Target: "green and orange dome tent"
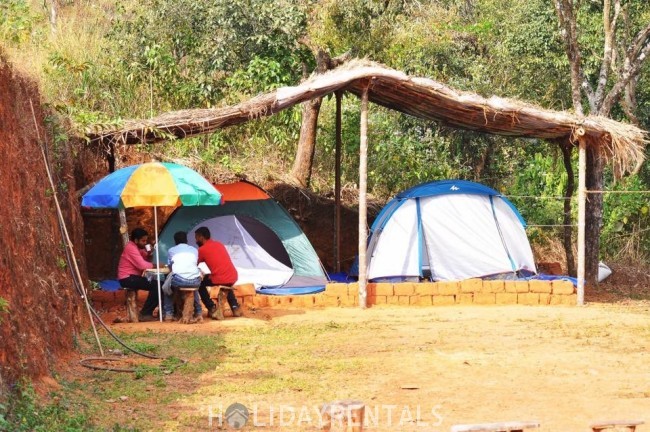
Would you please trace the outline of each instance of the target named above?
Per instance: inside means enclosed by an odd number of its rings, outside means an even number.
[[[168,248],[173,247],[173,234],[178,231],[186,231],[191,245],[194,240],[194,232],[198,227],[205,226],[209,228],[212,237],[225,245],[239,273],[238,284],[253,283],[260,294],[285,295],[308,294],[324,291],[327,280],[327,276],[313,247],[302,230],[288,212],[263,189],[245,180],[233,183],[213,185],[221,194],[221,205],[204,205],[192,207],[178,207],[168,219],[159,236],[161,259],[165,261]]]

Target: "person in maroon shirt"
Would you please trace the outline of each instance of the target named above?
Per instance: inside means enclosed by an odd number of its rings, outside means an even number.
[[[199,248],[198,263],[204,262],[210,271],[210,274],[205,276],[199,288],[199,294],[203,303],[208,309],[208,315],[214,319],[223,319],[223,313],[211,299],[207,290],[207,286],[213,286],[220,285],[232,287],[238,279],[238,273],[225,247],[222,243],[211,239],[211,233],[207,227],[199,227],[195,232],[195,239]],[[242,316],[242,311],[232,290],[227,290],[227,300],[234,316],[238,317]]]
[[[122,288],[133,290],[147,290],[149,293],[144,305],[139,314],[139,321],[154,321],[153,312],[158,305],[158,291],[156,281],[151,281],[143,276],[144,271],[155,267],[148,259],[152,253],[145,251],[145,246],[148,241],[148,232],[141,228],[135,228],[131,234],[131,240],[126,245],[120,258],[118,266],[118,279]]]

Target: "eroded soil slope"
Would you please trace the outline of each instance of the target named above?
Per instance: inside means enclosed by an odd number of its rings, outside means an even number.
[[[3,305],[0,309],[0,389],[12,384],[21,376],[35,378],[47,376],[55,359],[72,349],[74,336],[79,326],[80,299],[74,290],[58,225],[52,191],[48,181],[30,106],[30,99],[33,103],[41,137],[48,140],[48,153],[55,176],[55,182],[66,222],[77,251],[83,250],[82,226],[74,194],[75,188],[72,165],[74,159],[66,143],[53,144],[45,135],[44,114],[40,107],[38,90],[34,84],[16,73],[0,54],[0,296]],[[85,278],[85,263],[80,261],[80,267]]]

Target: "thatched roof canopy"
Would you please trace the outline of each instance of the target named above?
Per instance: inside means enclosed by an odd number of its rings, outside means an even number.
[[[364,88],[368,86],[370,102],[427,120],[433,120],[452,127],[508,136],[575,141],[576,132],[585,136],[589,145],[599,146],[612,161],[619,172],[634,166],[643,160],[646,136],[644,131],[634,126],[595,116],[582,117],[568,112],[548,110],[518,101],[496,97],[485,98],[473,93],[458,91],[428,78],[412,77],[401,72],[369,61],[353,60],[340,67],[322,75],[316,75],[297,86],[280,88],[233,106],[209,109],[195,109],[170,112],[151,119],[126,121],[122,127],[108,130],[94,127],[87,134],[87,138],[96,143],[134,144],[161,141],[175,137],[182,138],[213,132],[218,129],[242,123],[263,116],[267,116],[311,99],[327,95],[340,90],[360,95]]]

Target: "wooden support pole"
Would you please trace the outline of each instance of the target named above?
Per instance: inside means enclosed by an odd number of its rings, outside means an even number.
[[[342,93],[338,90],[335,95],[336,97],[336,111],[335,164],[335,253],[334,255],[335,269],[336,273],[341,271],[341,157],[342,135],[342,124],[341,105]]]
[[[579,161],[578,208],[578,258],[577,279],[578,283],[577,288],[577,304],[581,306],[584,305],[585,264],[585,231],[586,209],[586,141],[584,137],[584,130],[581,128],[576,131],[579,144]]]
[[[367,264],[366,256],[367,246],[367,163],[368,141],[368,85],[363,90],[361,101],[360,136],[359,178],[359,198],[358,205],[359,221],[358,225],[359,275],[358,283],[359,287],[359,305],[362,309],[366,309]]]

